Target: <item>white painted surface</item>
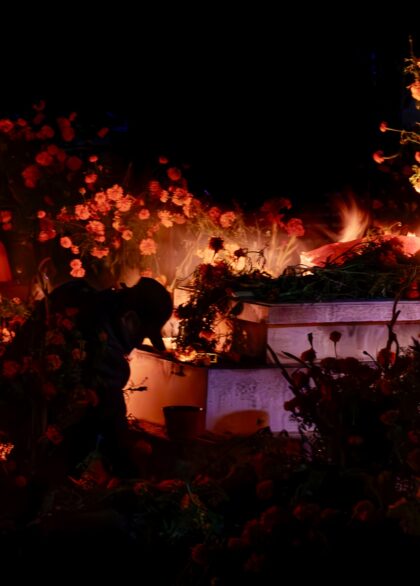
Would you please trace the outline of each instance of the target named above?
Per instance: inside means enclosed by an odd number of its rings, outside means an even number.
[[[348,302],[305,304],[268,304],[249,302],[245,303],[243,312],[239,315],[238,326],[246,331],[246,344],[234,347],[246,356],[259,358],[265,361],[267,344],[287,362],[291,360],[281,356],[283,352],[291,353],[299,357],[305,350],[309,349],[308,334],[312,332],[314,348],[319,359],[334,355],[334,345],[329,338],[332,331],[338,331],[343,335],[337,345],[337,352],[340,357],[352,356],[360,360],[370,361],[365,351],[375,357],[380,349],[385,346],[388,338],[387,324],[391,321],[393,301],[368,301],[364,302]],[[414,338],[418,339],[420,335],[420,303],[412,301],[403,301],[397,306],[401,313],[394,329],[401,347],[408,347]]]
[[[393,301],[354,301],[307,303],[285,303],[271,304],[259,302],[249,301],[244,303],[244,308],[240,318],[249,321],[283,325],[290,324],[324,324],[349,322],[353,323],[374,322],[390,322],[392,315]],[[412,301],[402,301],[398,304],[399,316],[399,322],[407,322],[420,321],[420,302]]]
[[[207,369],[199,367],[175,363],[151,352],[147,352],[134,349],[130,355],[130,377],[127,387],[147,387],[142,391],[125,391],[126,396],[127,414],[159,424],[164,423],[162,408],[168,405],[194,405],[205,408],[206,403]]]
[[[206,429],[219,434],[250,434],[267,425],[275,432],[285,429],[292,431],[296,430],[295,424],[289,420],[289,413],[284,411],[283,403],[291,397],[291,393],[285,380],[278,369],[273,367],[230,369],[214,367],[202,367],[176,363],[151,353],[134,350],[130,357],[131,376],[128,386],[148,386],[146,391],[126,391],[127,415],[164,425],[163,407],[167,405],[195,405],[205,408]]]
[[[217,433],[250,434],[267,425],[275,432],[283,430],[296,431],[296,424],[290,421],[289,413],[284,411],[283,404],[292,396],[287,383],[278,368],[266,365],[268,343],[291,371],[297,366],[293,360],[284,356],[282,352],[288,352],[298,357],[309,348],[308,334],[312,332],[314,348],[318,359],[334,355],[334,344],[328,339],[333,330],[343,334],[337,346],[338,357],[350,356],[367,361],[371,360],[364,351],[375,357],[380,349],[385,346],[388,334],[387,325],[391,319],[393,301],[346,302],[306,304],[269,304],[247,301],[237,323],[248,334],[245,344],[236,348],[245,356],[259,359],[261,367],[239,368],[202,367],[186,364],[178,364],[154,354],[136,350],[131,355],[131,380],[128,386],[147,386],[146,392],[126,391],[126,401],[128,413],[135,417],[164,425],[162,408],[167,405],[196,405],[205,409],[206,429]],[[420,338],[420,303],[413,301],[403,301],[397,306],[401,313],[394,330],[402,347],[410,345],[413,338]],[[177,303],[181,302],[181,298],[187,294],[185,290],[179,292]],[[171,322],[171,336],[178,325]]]

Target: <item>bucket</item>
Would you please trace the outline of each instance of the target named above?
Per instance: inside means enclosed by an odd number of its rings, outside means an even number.
[[[163,407],[166,430],[168,437],[172,439],[192,439],[203,433],[205,425],[204,424],[204,410],[202,407],[190,405],[172,405]]]

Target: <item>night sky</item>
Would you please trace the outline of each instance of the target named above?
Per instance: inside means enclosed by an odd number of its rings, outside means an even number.
[[[335,26],[318,15],[318,25],[311,26],[311,15],[306,15],[306,29],[299,20],[281,20],[276,14],[263,11],[228,15],[203,8],[200,14],[177,15],[176,21],[169,15],[134,17],[128,10],[106,15],[103,21],[70,13],[65,18],[57,13],[55,25],[38,29],[26,21],[24,35],[28,50],[22,58],[10,45],[0,54],[4,82],[0,102],[0,114],[26,107],[36,99],[44,98],[58,110],[82,112],[85,117],[100,120],[103,112],[111,113],[124,159],[132,163],[135,175],[141,178],[151,170],[159,154],[166,154],[177,164],[188,163],[191,186],[197,193],[207,191],[222,201],[234,198],[244,204],[253,204],[273,195],[289,196],[296,202],[315,202],[324,194],[351,185],[356,189],[365,189],[373,165],[371,155],[382,144],[377,125],[384,119],[396,125],[401,125],[408,94],[402,71],[404,57],[408,56],[408,37],[410,25],[395,26],[392,30],[377,23],[372,26],[349,25],[348,19],[336,16]]]

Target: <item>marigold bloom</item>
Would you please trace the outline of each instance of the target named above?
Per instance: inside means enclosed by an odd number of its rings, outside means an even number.
[[[60,239],[60,245],[64,248],[71,248],[72,246],[72,242],[70,238],[68,237],[63,237],[61,238]]]
[[[416,101],[420,101],[420,81],[416,81],[407,88],[410,89],[412,96]]]
[[[139,247],[140,253],[143,255],[151,255],[156,254],[157,250],[157,246],[155,241],[151,238],[147,238],[140,241]]]
[[[382,164],[385,160],[385,159],[383,155],[383,151],[376,151],[372,156],[374,161],[378,164]]]
[[[285,229],[289,236],[302,237],[306,233],[301,220],[296,218],[291,218],[285,225]]]
[[[84,277],[86,272],[85,269],[81,268],[77,268],[79,269],[73,269],[70,273],[71,276],[77,278],[82,278]]]
[[[224,228],[231,228],[234,223],[236,219],[236,215],[234,212],[230,211],[231,212],[226,212],[220,216],[219,221],[220,225]]]
[[[12,131],[14,127],[14,125],[12,121],[8,119],[3,119],[1,120],[0,121],[0,131],[6,134]]]
[[[98,177],[98,175],[94,173],[92,173],[85,176],[85,183],[88,184],[93,184],[97,181]]]
[[[133,234],[132,230],[126,229],[122,232],[122,234],[121,235],[123,239],[127,241],[132,239],[133,238]]]
[[[174,181],[178,181],[181,179],[182,175],[181,171],[176,167],[170,167],[167,171],[167,175],[170,180]]]

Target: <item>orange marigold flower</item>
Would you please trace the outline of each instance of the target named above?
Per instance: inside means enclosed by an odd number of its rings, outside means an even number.
[[[384,163],[385,159],[383,155],[383,151],[376,151],[372,156],[374,161],[378,164],[380,164]]]
[[[408,85],[408,90],[409,88],[412,95],[412,96],[416,101],[420,101],[420,81],[416,81],[409,86]]]
[[[14,126],[13,122],[8,119],[3,119],[1,120],[0,121],[0,131],[6,134],[10,132],[13,128]]]
[[[90,252],[91,255],[97,258],[102,258],[108,256],[109,252],[109,248],[105,247],[106,248],[102,248],[94,247]]]
[[[71,276],[77,278],[82,278],[84,277],[86,272],[85,269],[81,268],[77,269],[73,269],[70,273]]]
[[[151,193],[154,194],[158,194],[160,193],[162,189],[160,184],[159,181],[155,180],[151,180],[148,184],[148,188]]]
[[[236,219],[236,215],[234,212],[230,211],[231,212],[226,212],[221,215],[219,219],[219,221],[220,225],[224,228],[231,228],[234,223]]]
[[[45,242],[54,237],[51,232],[45,230],[41,230],[39,233],[37,238],[39,242]]]
[[[61,237],[60,240],[60,245],[64,248],[71,248],[72,246],[72,242],[70,238],[68,237]]]
[[[80,259],[74,259],[69,263],[71,268],[74,269],[79,269],[82,267],[82,263]]]
[[[12,214],[10,210],[0,210],[0,222],[5,223],[10,223],[12,219]]]
[[[151,255],[156,254],[157,250],[157,246],[155,241],[151,238],[147,238],[140,241],[139,247],[140,253],[143,255]]]
[[[133,238],[133,234],[132,230],[126,229],[122,232],[121,237],[125,240],[130,240]]]
[[[167,175],[170,180],[174,181],[178,181],[181,179],[182,175],[181,171],[176,167],[170,167],[167,171]]]
[[[302,237],[306,233],[301,220],[296,218],[293,218],[289,220],[285,226],[286,231],[289,236]]]
[[[88,184],[93,184],[97,181],[98,177],[98,175],[94,173],[92,173],[85,176],[85,183]]]
[[[44,166],[49,166],[53,163],[53,159],[51,155],[46,151],[42,151],[36,155],[35,160],[39,165]]]
[[[221,210],[216,206],[214,206],[210,208],[208,212],[208,215],[211,220],[216,223],[219,219],[221,215]]]

